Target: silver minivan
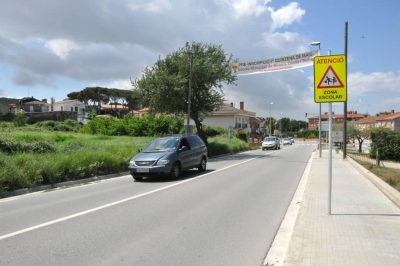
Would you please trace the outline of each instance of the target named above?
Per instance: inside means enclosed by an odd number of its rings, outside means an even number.
[[[278,137],[270,136],[271,137],[266,137],[262,143],[262,150],[275,149],[280,149],[280,141]]]

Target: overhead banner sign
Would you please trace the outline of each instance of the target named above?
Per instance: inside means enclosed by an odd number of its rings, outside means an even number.
[[[346,86],[347,82],[346,59],[345,55],[334,55],[332,56],[318,56],[314,58],[314,99],[316,103],[337,102],[343,102],[347,101],[347,90]]]
[[[316,50],[297,54],[291,55],[273,58],[261,60],[254,61],[240,62],[234,62],[231,67],[233,75],[243,75],[258,74],[272,72],[288,70],[304,67],[311,66],[313,65],[313,58],[320,55],[320,50]]]

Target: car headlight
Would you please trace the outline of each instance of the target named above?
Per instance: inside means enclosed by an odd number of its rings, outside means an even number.
[[[167,165],[169,162],[169,160],[163,159],[161,161],[160,159],[157,163],[157,165]]]
[[[134,163],[136,162],[132,160],[129,162],[129,166],[138,166]]]

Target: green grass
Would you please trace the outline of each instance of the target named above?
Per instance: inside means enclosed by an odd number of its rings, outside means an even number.
[[[75,133],[57,133],[45,132],[28,134],[30,133],[15,131],[17,132],[2,134],[2,138],[15,143],[29,143],[42,141],[48,143],[52,143],[55,148],[55,152],[46,152],[40,153],[26,152],[18,152],[10,153],[0,152],[0,195],[2,191],[10,191],[22,188],[29,188],[40,185],[55,184],[55,183],[86,178],[100,175],[127,171],[127,167],[130,159],[141,148],[152,139],[151,137],[105,136],[88,135]]]
[[[24,188],[31,188],[41,185],[46,185],[103,175],[128,171],[129,160],[154,137],[109,136],[70,133],[43,131],[42,132],[17,130],[11,131],[1,131],[0,140],[0,195],[5,191],[11,191]],[[236,138],[231,139],[224,137],[209,138],[208,155],[211,156],[235,153],[241,151],[252,149],[249,144]],[[3,141],[3,148],[11,142],[13,146],[12,150],[2,151],[2,139]],[[29,150],[32,146],[35,149]]]
[[[400,191],[400,170],[384,167],[378,167],[370,161],[366,161],[359,158],[353,158],[354,160],[375,175],[380,178],[387,183],[397,190]]]

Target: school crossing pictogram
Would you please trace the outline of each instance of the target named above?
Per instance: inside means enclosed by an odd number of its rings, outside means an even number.
[[[340,79],[332,67],[333,66],[329,66],[326,71],[322,78],[317,87],[318,89],[333,88],[343,88],[344,86]]]

